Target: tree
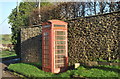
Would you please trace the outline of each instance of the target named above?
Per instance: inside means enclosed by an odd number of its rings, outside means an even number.
[[[94,0],[94,2],[65,2],[55,4],[57,5],[48,6],[50,5],[42,7],[41,6],[40,10],[36,9],[38,10],[34,10],[31,14],[31,16],[30,20],[32,24],[30,25],[39,24],[50,19],[54,19],[65,20],[79,17],[83,17],[87,16],[100,14],[107,13],[110,11],[107,9],[110,9],[107,3],[108,2],[98,2],[100,1],[95,2],[96,1]],[[116,4],[114,7],[114,11],[120,10],[120,8],[117,8],[120,6],[119,4],[115,2]],[[40,20],[42,21],[39,21],[38,14],[39,10],[40,12],[41,18]]]
[[[19,39],[20,32],[20,28],[23,27],[28,27],[30,26],[39,24],[50,19],[55,19],[66,20],[79,17],[83,17],[91,15],[95,15],[99,13],[100,12],[102,14],[108,12],[120,10],[120,2],[115,2],[113,7],[112,5],[114,4],[110,2],[71,2],[53,3],[45,2],[41,2],[41,6],[39,11],[38,4],[38,2],[21,2],[19,6],[19,12],[17,12],[17,8],[13,9],[13,10],[9,17],[9,22],[12,27],[11,30],[12,28],[12,42],[15,46],[15,50],[18,56],[20,55],[18,49],[20,49],[19,45],[20,43],[20,37]],[[41,17],[38,16],[41,15]],[[52,5],[53,4],[55,5]],[[108,6],[109,5],[111,6]]]
[[[11,28],[12,32],[12,44],[14,45],[14,49],[18,57],[19,56],[20,58],[20,42],[21,44],[20,37],[20,28],[25,27],[29,27],[30,25],[30,20],[29,22],[30,14],[37,6],[38,8],[38,2],[20,2],[20,5],[18,7],[19,7],[19,11],[17,11],[17,7],[12,10],[12,11],[8,18],[9,18],[9,24],[13,27]],[[44,6],[50,5],[50,3],[46,3],[42,2],[41,5]]]
[[[99,2],[100,9],[100,13],[103,14],[104,12],[104,11],[106,4],[105,2]]]
[[[96,16],[96,6],[97,6],[96,2],[94,2],[94,13]]]
[[[109,12],[117,11],[120,10],[120,1],[116,2],[107,2],[107,4],[109,7]]]
[[[11,14],[10,14],[8,18],[9,18],[9,24],[13,27],[11,28],[12,32],[12,44],[14,45],[14,49],[18,57],[19,55],[20,57],[20,28],[23,27],[28,27],[29,25],[29,20],[28,22],[29,18],[29,15],[31,11],[35,8],[36,4],[33,2],[21,2],[19,6],[19,12],[17,12],[17,7],[13,9]]]

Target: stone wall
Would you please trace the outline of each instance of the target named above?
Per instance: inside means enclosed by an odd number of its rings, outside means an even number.
[[[22,28],[21,31],[21,61],[27,63],[41,63],[41,59],[42,55],[41,56],[42,50],[42,43],[41,32],[41,28],[37,27],[32,27],[34,28]]]
[[[75,63],[83,62],[88,61],[96,61],[102,59],[110,61],[113,60],[119,59],[120,49],[118,45],[120,44],[119,42],[120,38],[119,36],[120,32],[120,11],[116,12],[101,15],[91,16],[83,18],[79,18],[73,19],[67,21],[69,25],[68,26],[68,48],[69,60],[69,64],[71,65]]]
[[[87,61],[97,61],[101,59],[107,60],[109,61],[119,59],[120,50],[119,45],[120,36],[119,38],[120,30],[120,11],[119,11],[117,12],[116,12],[105,14],[100,15],[92,16],[81,18],[77,18],[65,21],[68,23],[68,47],[69,65],[74,65],[72,64],[83,62],[83,63]],[[21,29],[21,57],[23,62],[41,62],[42,47],[41,40],[41,28],[35,27],[33,28],[25,28]]]

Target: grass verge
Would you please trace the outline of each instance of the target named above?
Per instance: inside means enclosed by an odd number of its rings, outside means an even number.
[[[32,65],[21,63],[17,63],[19,64],[10,64],[10,66],[8,68],[9,70],[13,70],[14,71],[22,74],[28,77],[50,77],[54,74],[47,72],[45,72]]]
[[[0,34],[0,42],[1,40],[0,44],[11,44],[11,35],[9,34]]]
[[[12,56],[16,56],[15,52],[13,51],[1,51],[0,54],[0,58],[8,57]]]
[[[91,78],[96,77],[116,77],[118,78],[120,74],[120,67],[118,66],[101,66],[91,67],[87,67],[81,66],[74,70],[69,70],[63,73],[57,74],[58,75],[54,74],[53,74],[49,72],[45,72],[38,68],[33,65],[21,63],[17,63],[19,64],[10,64],[8,68],[8,69],[22,74],[28,77],[77,77],[75,76],[80,77],[93,77]]]

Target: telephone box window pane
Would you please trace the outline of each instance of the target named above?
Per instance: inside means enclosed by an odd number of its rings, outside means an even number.
[[[55,49],[65,49],[65,46],[55,46]]]
[[[65,31],[57,31],[56,30],[55,35],[65,35]]]
[[[48,32],[46,32],[45,31],[44,36],[47,36],[48,34]]]
[[[65,52],[65,50],[57,50],[56,49],[55,54],[64,54]]]
[[[65,27],[65,25],[56,25],[55,23],[54,27]]]
[[[45,60],[48,56],[46,55],[44,55]]]
[[[48,40],[46,40],[45,43],[46,46],[50,45],[49,44]]]
[[[50,33],[46,32],[44,34],[44,60],[45,66],[49,66],[49,34]]]
[[[64,67],[64,64],[56,64],[55,67],[57,68]]]
[[[45,50],[50,48],[49,47],[49,46],[44,46]]]
[[[65,41],[55,41],[55,44],[65,44]]]
[[[51,26],[49,25],[46,25],[42,27],[47,28]]]
[[[45,66],[49,66],[49,61],[45,59],[45,63],[44,61]]]
[[[45,49],[45,54],[49,54],[49,50],[47,49]]]
[[[64,64],[64,60],[56,60],[55,63],[59,63]]]
[[[46,41],[50,40],[49,39],[48,36],[45,36],[44,39]]]
[[[65,40],[65,36],[56,36],[55,39],[58,40]]]
[[[65,58],[65,56],[63,55],[56,55],[55,57],[56,59]]]

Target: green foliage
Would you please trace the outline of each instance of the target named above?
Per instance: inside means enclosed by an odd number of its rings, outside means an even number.
[[[12,44],[14,44],[14,49],[17,55],[20,56],[20,28],[25,27],[29,27],[30,21],[29,23],[30,13],[39,5],[35,2],[21,2],[19,6],[19,10],[18,12],[17,7],[13,9],[11,13],[8,18],[9,18],[9,24],[13,27],[11,28],[12,32]],[[46,6],[51,4],[48,2],[44,3],[43,1],[41,4],[41,6]]]
[[[116,63],[120,62],[120,59],[110,60],[105,60],[100,58],[96,61],[107,62],[116,62]]]
[[[101,58],[100,58],[96,61],[106,62],[108,61]]]
[[[17,63],[19,64],[13,64],[9,65],[8,69],[9,69],[22,74],[29,77],[66,77],[70,78],[75,76],[82,77],[118,77],[119,74],[120,76],[120,71],[119,73],[120,67],[118,66],[101,66],[103,65],[93,67],[91,68],[92,67],[87,67],[81,66],[74,70],[69,70],[65,72],[58,74],[54,74],[47,72],[45,72],[32,65],[21,63]]]
[[[16,56],[15,52],[13,51],[1,51],[0,54],[0,58],[8,57],[12,56]]]
[[[3,35],[1,33],[0,38],[1,43],[0,41],[0,43],[3,44],[11,44],[11,35],[7,34]]]
[[[117,60],[111,60],[114,62],[120,62],[120,59],[115,59]]]
[[[120,59],[118,59],[109,61],[110,62],[115,62],[120,63]]]
[[[104,65],[100,65],[97,67],[102,67],[109,68],[113,69],[111,68],[115,69],[119,69],[120,71],[120,66],[114,66]]]
[[[45,6],[49,6],[53,4],[52,3],[46,2],[42,2],[40,3],[41,7]]]
[[[20,50],[19,52],[20,48],[20,36],[19,38],[20,34],[20,28],[23,27],[28,27],[29,25],[29,15],[31,11],[35,8],[35,3],[33,2],[21,2],[19,6],[19,11],[17,11],[17,8],[15,8],[13,9],[11,14],[10,14],[8,18],[9,18],[9,24],[13,27],[11,28],[12,32],[12,43],[13,43],[15,47],[14,46],[15,51],[18,56],[20,55]]]
[[[120,15],[120,10],[119,12],[115,12],[107,14],[102,15],[94,16],[89,17],[81,18],[72,19],[67,21],[68,23],[68,48],[69,60],[69,64],[72,65],[75,63],[79,62],[92,61],[96,61],[98,59],[99,61],[106,62],[114,60],[118,61],[119,57],[119,47],[118,40],[120,40],[116,37],[118,37],[118,34],[119,20],[114,20],[117,19]],[[105,26],[107,27],[104,27]],[[114,37],[116,38],[113,38]]]

